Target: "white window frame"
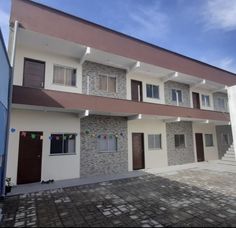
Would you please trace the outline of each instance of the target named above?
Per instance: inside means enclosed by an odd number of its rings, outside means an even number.
[[[77,86],[77,68],[72,67],[68,66],[61,65],[57,64],[53,64],[53,74],[52,83],[55,85],[61,86],[70,87],[76,88]],[[66,70],[64,73],[64,84],[54,82],[54,79],[55,67],[60,67],[66,69],[75,70],[76,74],[75,72],[75,85],[67,85],[65,84],[66,78],[66,73],[65,75]]]
[[[148,134],[148,150],[161,150],[162,148],[162,134]],[[149,141],[149,137],[152,137],[150,136],[154,136],[154,148],[150,148]],[[159,136],[160,138],[160,147],[155,147],[156,145],[155,136]]]
[[[102,153],[114,153],[118,152],[118,139],[114,134],[100,134],[101,137],[104,137],[104,135],[107,135],[108,144],[107,142],[108,147],[107,149],[109,150],[103,151],[99,150],[98,145],[99,141],[98,143],[98,140],[100,140],[100,137],[99,139],[97,135],[97,151],[97,152]],[[115,138],[116,142],[116,150],[110,150],[109,147],[109,139],[110,135],[111,135]]]
[[[51,153],[51,138],[50,141],[50,151],[49,155],[51,156],[55,156],[70,155],[76,155],[76,149],[77,151],[76,143],[77,139],[76,136],[77,138],[77,133],[64,133],[52,132],[54,133],[50,133],[50,137],[52,137],[52,135],[63,135],[63,142],[64,140],[64,135],[74,135],[75,137],[75,152],[66,153],[62,152],[64,153]],[[64,147],[64,143],[62,143],[62,147]],[[64,151],[64,148],[61,150]]]
[[[181,149],[186,148],[186,135],[184,134],[174,134],[174,143],[175,149]],[[175,139],[176,136],[180,136],[183,135],[184,137],[184,145],[182,146],[176,146]]]
[[[98,87],[99,91],[104,91],[108,93],[117,93],[117,76],[113,75],[103,74],[98,74],[98,81],[99,79]],[[111,78],[115,78],[116,81],[115,92],[110,92],[108,86],[108,80],[109,76]],[[106,83],[107,81],[106,86],[107,89],[105,90],[100,89],[100,76],[103,76],[107,78]]]
[[[177,106],[181,105],[179,104],[182,103],[183,103],[183,91],[180,89],[175,89],[171,89],[171,92],[172,102],[176,102]],[[173,90],[175,91],[176,97],[176,101],[173,100],[173,95],[172,97]],[[181,100],[180,102],[180,98],[178,92],[179,90],[181,93]]]
[[[228,107],[227,103],[227,100],[226,99],[222,97],[218,97],[217,100],[217,104],[219,109],[223,111],[227,111],[227,105]],[[224,102],[224,107],[222,107],[218,104],[220,104],[220,100]]]
[[[209,108],[211,107],[211,99],[210,95],[202,94],[201,95],[202,106],[204,107]],[[207,97],[209,98],[209,105],[205,105],[208,103],[206,102],[207,100],[206,96]]]
[[[149,84],[151,83],[146,83],[146,94],[147,98],[158,100],[160,100],[160,86],[159,85]],[[153,89],[154,86],[158,88],[158,98],[156,98],[153,96],[154,94],[154,87]],[[148,96],[148,92],[147,87],[149,86],[153,87],[152,88],[152,96],[150,97]]]
[[[214,147],[214,138],[213,134],[209,133],[206,133],[208,134],[205,134],[205,147]],[[212,137],[212,145],[207,145],[207,140],[206,139],[207,135],[211,135]]]

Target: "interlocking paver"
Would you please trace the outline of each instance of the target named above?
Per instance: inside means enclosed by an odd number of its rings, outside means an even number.
[[[36,226],[41,227],[107,227],[158,227],[169,226],[176,227],[180,226],[187,227],[215,227],[225,226],[232,227],[236,226],[236,176],[232,173],[188,169],[190,170],[180,171],[171,175],[164,174],[158,175],[148,174],[144,176],[101,183],[68,188],[51,190],[11,197],[0,203],[3,205],[1,227],[21,227],[28,226],[32,227]]]

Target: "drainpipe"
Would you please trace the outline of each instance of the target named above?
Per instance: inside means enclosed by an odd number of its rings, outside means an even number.
[[[15,61],[16,45],[17,37],[17,33],[19,25],[19,22],[17,21],[15,21],[14,26],[14,32],[13,41],[12,50],[10,62],[12,68],[14,67]]]
[[[18,21],[15,21],[14,26],[14,30],[13,43],[11,56],[10,61],[10,67],[9,78],[8,97],[8,114],[6,132],[5,150],[5,154],[3,164],[4,169],[3,174],[3,188],[2,195],[4,198],[5,194],[5,184],[7,165],[7,157],[8,151],[9,137],[10,119],[11,108],[12,100],[13,82],[14,69],[15,61],[16,45],[17,37],[17,33],[19,26],[19,25]]]

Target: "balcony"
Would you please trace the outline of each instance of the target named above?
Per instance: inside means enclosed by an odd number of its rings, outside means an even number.
[[[162,104],[156,104],[144,102],[138,102],[127,100],[80,94],[54,91],[50,90],[29,88],[18,86],[13,86],[13,96],[12,98],[13,108],[34,110],[66,112],[74,113],[79,115],[86,110],[89,110],[90,114],[102,115],[121,116],[131,118],[140,114],[144,116],[155,117],[163,120],[170,119],[179,119],[189,121],[203,121],[207,123],[211,121],[217,122],[223,124],[228,124],[230,120],[229,115],[221,112],[194,109],[190,108],[174,106]]]

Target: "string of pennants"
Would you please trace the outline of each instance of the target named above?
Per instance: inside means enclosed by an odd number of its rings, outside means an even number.
[[[21,136],[23,137],[27,137],[27,135],[31,137],[31,139],[37,139],[38,136],[40,139],[41,140],[43,140],[43,135],[40,135],[33,133],[21,132]]]
[[[92,133],[88,130],[85,131],[80,133],[81,136],[86,135],[90,135],[92,137],[97,137],[99,139],[108,139],[106,138],[112,139],[113,137],[118,138],[120,135],[120,137],[124,137],[124,135],[121,131],[121,133],[109,134],[101,134],[97,135],[94,133]],[[78,134],[64,134],[58,135],[57,134],[49,136],[49,140],[61,140],[63,137],[63,140],[71,139],[75,136],[78,136]],[[22,137],[25,137],[30,136],[32,140],[33,139],[37,139],[39,136],[40,140],[43,140],[43,135],[41,135],[33,133],[22,131],[21,134]],[[11,132],[13,133],[17,130],[15,129],[11,129]]]

